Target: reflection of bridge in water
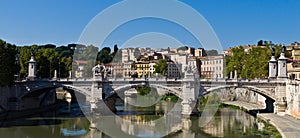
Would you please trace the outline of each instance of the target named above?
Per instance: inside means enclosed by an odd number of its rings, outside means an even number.
[[[180,114],[171,114],[159,116],[143,115],[137,115],[113,116],[105,116],[98,119],[91,119],[100,131],[112,137],[162,137],[166,135],[175,135],[181,137],[206,137],[210,136],[217,137],[242,136],[238,133],[246,133],[251,131],[254,129],[259,129],[263,124],[259,123],[256,118],[242,111],[228,108],[222,108],[217,115],[214,116],[209,122],[205,123],[201,119],[200,117],[182,118]],[[92,132],[89,136],[93,135],[95,137],[99,135],[99,133]],[[204,116],[203,119],[209,119]],[[110,125],[105,124],[110,122]]]

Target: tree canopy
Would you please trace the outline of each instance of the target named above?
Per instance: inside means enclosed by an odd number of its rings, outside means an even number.
[[[9,85],[14,81],[14,76],[17,72],[17,66],[15,62],[16,57],[15,57],[17,53],[16,50],[16,46],[5,42],[6,41],[0,40],[0,76],[0,86]]]
[[[216,50],[207,50],[205,51],[208,57],[209,56],[217,56],[218,55],[218,51]]]
[[[167,65],[167,60],[163,59],[162,59],[158,61],[155,66],[155,73],[159,73],[163,75],[163,77],[166,73]]]
[[[230,72],[234,72],[236,69],[239,78],[246,78],[250,79],[257,78],[267,78],[268,76],[268,63],[270,59],[271,55],[271,49],[268,47],[262,47],[252,46],[248,53],[245,52],[243,47],[239,46],[241,47],[236,47],[232,49],[233,55],[231,56],[227,56],[225,57],[226,65],[226,73],[228,77]],[[278,58],[280,54],[281,45],[275,45],[275,56]]]

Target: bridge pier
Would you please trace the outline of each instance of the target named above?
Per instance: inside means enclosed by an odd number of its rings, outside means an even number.
[[[191,67],[192,66],[187,66],[185,69],[185,77],[182,82],[182,96],[183,100],[181,104],[182,104],[182,115],[185,116],[189,116],[193,114],[197,114],[198,113],[197,109],[198,97],[200,89],[200,82],[197,73],[193,72],[196,70]]]
[[[192,122],[189,118],[183,118],[181,119],[182,123],[182,136],[186,138],[191,138],[195,137],[195,133],[193,133],[191,132]]]
[[[285,115],[287,107],[286,92],[286,86],[277,86],[275,90],[275,95],[277,98],[275,102],[274,103],[274,113],[280,115]]]
[[[199,113],[198,109],[197,108],[198,104],[198,100],[190,101],[183,100],[181,104],[182,104],[182,115],[185,117],[189,117],[190,115],[194,115]]]

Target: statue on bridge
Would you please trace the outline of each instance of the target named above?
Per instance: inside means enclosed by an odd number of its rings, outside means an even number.
[[[184,76],[185,74],[185,78],[193,78],[198,76],[197,73],[198,75],[197,68],[195,65],[187,65],[187,67],[186,65],[184,69],[185,73]]]
[[[274,45],[271,45],[271,49],[272,53],[271,51],[273,57],[274,55],[275,57],[275,49]]]
[[[286,49],[286,46],[283,46],[281,50],[281,53],[285,53]]]
[[[105,67],[102,63],[101,65],[99,64],[97,65],[96,66],[92,68],[93,74],[93,78],[101,77],[103,79],[107,79],[108,75],[108,74],[112,74],[112,69],[110,66],[109,68]]]

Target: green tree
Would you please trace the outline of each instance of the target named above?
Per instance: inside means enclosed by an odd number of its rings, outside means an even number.
[[[100,49],[100,53],[99,51],[97,55],[97,60],[98,62],[106,64],[106,63],[110,63],[112,60],[113,59],[110,54],[111,50],[109,47],[104,47],[101,51]]]
[[[186,46],[182,46],[176,49],[179,51],[180,50],[184,50],[182,51],[187,50],[188,50],[188,47]]]
[[[114,52],[112,53],[117,53],[119,49],[116,43],[114,46]]]
[[[141,87],[137,87],[136,89],[138,94],[142,96],[148,95],[151,91],[151,88],[148,86],[143,86]]]
[[[28,74],[28,62],[30,59],[31,54],[30,53],[30,47],[18,47],[18,48],[20,52],[20,76],[21,78],[25,78]]]
[[[86,78],[92,78],[93,76],[92,68],[96,65],[94,64],[96,64],[94,60],[89,60],[87,64],[87,65],[84,66],[83,73],[83,77]]]
[[[207,50],[205,51],[208,57],[209,56],[217,56],[218,55],[218,51],[216,50]]]
[[[155,66],[155,73],[159,73],[163,75],[164,76],[166,74],[167,64],[168,66],[167,61],[168,60],[162,59],[158,61]]]
[[[95,60],[97,56],[98,51],[99,51],[98,47],[96,47],[92,45],[89,46],[88,45],[84,51],[83,51],[81,59],[84,60]]]
[[[264,40],[259,40],[257,44],[257,46],[264,46],[263,41]]]
[[[268,75],[268,62],[271,55],[271,51],[267,47],[263,48],[259,47],[252,47],[254,48],[250,49],[249,53],[246,58],[244,66],[241,72],[241,77],[244,78],[251,78],[249,79],[258,78],[266,78]]]
[[[245,52],[243,47],[236,47],[232,49],[233,55],[231,56],[226,56],[225,59],[227,65],[226,68],[226,73],[228,77],[230,72],[237,70],[238,76],[240,78],[246,78],[250,79],[257,78],[267,78],[268,76],[268,63],[270,59],[271,55],[271,50],[269,46],[264,47],[260,47],[252,46],[248,53]],[[275,45],[275,54],[276,58],[278,58],[280,54],[281,45]],[[269,41],[268,44],[266,45],[269,45]]]
[[[244,52],[244,48],[240,46],[238,47],[236,47],[232,49],[233,55],[231,56],[227,56],[225,57],[225,61],[227,66],[226,67],[226,71],[227,71],[226,73],[229,77],[229,73],[234,71],[237,70],[238,75],[240,78],[240,75],[245,63],[246,53]]]
[[[15,64],[16,46],[5,42],[6,41],[0,40],[0,69],[0,85],[3,86],[12,84],[14,80],[14,76],[17,72],[17,65]]]

